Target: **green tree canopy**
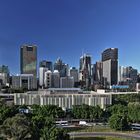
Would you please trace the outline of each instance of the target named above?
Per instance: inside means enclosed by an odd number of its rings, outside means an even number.
[[[129,120],[132,122],[140,122],[140,103],[136,102],[132,103],[129,103],[128,106],[128,112]]]
[[[109,124],[112,129],[119,130],[124,130],[128,128],[128,121],[126,116],[123,116],[119,114],[113,114],[109,119]]]
[[[38,140],[39,139],[38,134],[35,127],[28,119],[25,115],[21,114],[17,114],[17,115],[11,118],[7,118],[4,122],[0,129],[0,133],[3,137],[17,140],[29,139],[34,140],[34,139]]]

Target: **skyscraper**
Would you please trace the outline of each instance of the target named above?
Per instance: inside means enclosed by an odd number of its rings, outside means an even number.
[[[60,88],[73,88],[74,86],[74,78],[69,76],[65,77],[61,77],[60,80]]]
[[[51,88],[52,86],[52,72],[49,70],[45,72],[45,76],[44,81],[46,89],[47,88]]]
[[[116,85],[118,80],[117,81],[118,77],[118,48],[108,48],[110,49],[105,49],[107,50],[103,51],[102,56],[103,72],[103,82],[104,86],[115,85]]]
[[[60,77],[64,77],[68,76],[68,72],[69,68],[68,64],[63,63],[61,59],[59,57],[54,64],[54,70],[58,70],[60,73]]]
[[[96,62],[95,67],[95,81],[101,83],[102,79],[102,62]]]
[[[39,67],[43,67],[46,68],[51,71],[53,70],[53,65],[51,61],[48,61],[44,60],[39,63]]]
[[[79,70],[80,74],[80,77],[79,77],[81,81],[85,83],[86,88],[90,86],[91,76],[91,56],[86,54],[84,54],[84,55],[80,57],[80,66]]]
[[[9,74],[10,73],[9,70],[8,66],[3,65],[1,66],[0,67],[0,73],[5,73]]]
[[[34,45],[23,45],[22,47],[21,45],[20,52],[20,68],[21,74],[33,74],[35,78],[37,75],[37,47]]]
[[[1,66],[0,67],[0,85],[7,85],[5,84],[9,83],[9,74],[10,74],[8,66],[3,65]]]
[[[45,73],[45,71],[46,73],[48,69],[45,67],[40,67],[39,70],[39,85],[40,87],[44,87],[45,83],[44,85]]]
[[[74,79],[74,83],[79,81],[78,76],[78,69],[74,68],[76,67],[71,67],[70,70],[70,77],[73,77]]]
[[[128,67],[124,67],[120,66],[119,69],[119,74],[118,78],[119,80],[119,84],[126,85],[130,85],[128,86],[132,89],[135,89],[138,78],[138,73],[137,69],[134,69],[134,68],[130,66]]]
[[[54,70],[53,74],[52,75],[52,87],[55,88],[60,88],[60,74],[58,70]]]

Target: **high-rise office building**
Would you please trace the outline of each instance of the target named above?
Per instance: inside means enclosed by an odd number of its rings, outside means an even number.
[[[109,59],[114,60],[118,60],[118,48],[109,48],[105,50],[104,50],[102,54],[102,61],[111,60]]]
[[[50,61],[43,60],[43,62],[42,60],[39,64],[39,67],[43,67],[49,69],[47,70],[53,71],[53,63]]]
[[[58,70],[60,73],[60,77],[64,77],[68,76],[68,72],[69,68],[68,64],[63,63],[61,59],[59,57],[54,64],[54,70]]]
[[[9,74],[10,74],[8,66],[3,65],[1,66],[0,67],[0,85],[4,85],[4,86],[8,84],[9,82],[9,76],[10,78]]]
[[[58,70],[54,70],[53,74],[52,75],[52,87],[55,88],[60,88],[60,74]]]
[[[70,70],[70,77],[73,77],[74,79],[74,83],[79,81],[78,76],[78,69],[74,68],[76,67],[71,67]]]
[[[95,67],[95,81],[101,83],[102,79],[102,69],[103,71],[102,66],[102,62],[96,62]]]
[[[37,47],[34,45],[23,45],[22,47],[21,45],[20,52],[20,68],[21,74],[33,74],[36,78],[37,74]]]
[[[84,54],[84,55],[80,57],[80,65],[79,72],[80,76],[79,77],[81,81],[85,83],[85,85],[84,85],[86,88],[90,86],[91,78],[91,56],[86,54]]]
[[[40,67],[39,70],[39,85],[40,87],[44,87],[45,85],[44,81],[45,77],[45,73],[48,69],[45,67]]]
[[[0,73],[5,73],[9,74],[9,70],[8,66],[4,65],[0,66]]]
[[[138,73],[137,69],[135,69],[132,67],[131,66],[127,67],[119,66],[119,70],[118,75],[119,84],[124,85],[128,85],[131,89],[135,89],[137,81],[138,81]]]
[[[105,87],[108,86],[112,85],[116,85],[118,81],[118,48],[108,48],[110,49],[105,49],[107,50],[103,51],[102,55],[102,59],[103,73],[103,83]]]
[[[46,89],[47,88],[51,88],[52,86],[52,72],[49,70],[45,72],[45,76],[44,81]]]
[[[118,83],[120,84],[125,82],[129,76],[128,71],[127,73],[127,68],[123,66],[119,66],[118,73]]]
[[[73,88],[74,86],[74,78],[69,76],[65,77],[61,77],[60,80],[60,88]]]

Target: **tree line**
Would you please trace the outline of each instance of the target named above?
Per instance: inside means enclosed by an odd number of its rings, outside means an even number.
[[[65,130],[61,128],[56,127],[55,122],[55,118],[60,117],[64,117],[63,115],[65,114],[62,108],[53,105],[45,106],[33,105],[29,107],[30,106],[27,107],[26,105],[20,106],[11,105],[13,106],[7,106],[1,99],[0,104],[0,139],[7,140],[11,139],[14,140],[21,140],[25,139],[29,140],[68,140],[70,139],[69,136]],[[19,112],[20,109],[27,109],[30,108],[31,112],[29,113],[27,113]]]
[[[61,118],[70,119],[68,118],[75,119],[88,119],[89,121],[93,121],[108,122],[111,128],[117,130],[124,130],[129,129],[130,124],[133,123],[139,123],[140,121],[140,94],[135,94],[137,95],[120,95],[113,97],[113,103],[111,106],[107,106],[105,110],[99,107],[101,106],[89,106],[84,104],[82,105],[77,105],[73,106],[71,110],[69,110],[63,111],[60,107],[53,105],[47,105],[41,106],[37,105],[27,106],[26,105],[20,106],[11,105],[13,106],[7,106],[3,100],[0,100],[0,138],[7,139],[18,139],[16,140],[25,139],[33,139],[40,140],[38,139],[47,140],[69,140],[69,136],[65,130],[61,128],[56,127],[55,122],[56,119]],[[31,111],[31,113],[20,113],[19,110],[22,109],[28,109],[28,107]]]

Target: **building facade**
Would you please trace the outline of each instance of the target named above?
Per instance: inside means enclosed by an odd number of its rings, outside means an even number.
[[[13,76],[12,77],[12,88],[15,89],[20,89],[20,88],[28,90],[32,90],[37,89],[36,79],[33,74],[19,74],[21,75]]]
[[[63,94],[63,92],[55,93],[51,94],[47,93],[33,93],[15,94],[14,101],[15,105],[24,105],[22,104],[29,105],[37,104],[40,105],[56,105],[63,108],[67,108],[71,109],[73,105],[79,105],[86,104],[91,106],[95,106],[99,105],[102,108],[107,108],[105,107],[112,104],[112,95],[110,94],[99,94],[90,92],[90,91],[85,93],[80,91],[80,93],[77,92],[79,91],[75,91],[73,90],[72,92],[68,90],[64,89],[65,90],[64,93],[66,94]],[[54,90],[56,89],[53,89],[54,93],[55,92]]]
[[[88,88],[90,86],[91,80],[91,56],[86,54],[84,54],[84,55],[80,57],[80,61],[79,76],[79,80],[83,82],[84,82],[84,87]]]
[[[119,68],[119,72],[118,76],[119,74],[118,80],[119,78],[119,84],[124,85],[129,85],[129,86],[131,89],[135,89],[137,81],[138,81],[138,72],[136,68],[135,70],[132,66],[126,67],[120,66]]]
[[[102,55],[102,59],[103,75],[103,83],[104,87],[107,87],[111,85],[116,85],[118,82],[118,48],[108,48],[110,49],[106,49],[105,51],[103,51]]]
[[[68,76],[69,68],[68,64],[63,63],[61,59],[59,57],[54,64],[54,70],[58,70],[60,74],[60,77],[64,77]]]
[[[20,68],[21,74],[33,74],[36,78],[37,76],[37,47],[34,45],[23,45],[22,47],[21,45],[20,52]]]
[[[60,74],[58,70],[54,70],[53,74],[52,75],[52,87],[55,88],[60,88]]]
[[[74,86],[74,78],[69,76],[65,77],[61,77],[60,80],[60,88],[73,88]]]
[[[74,84],[75,83],[79,81],[78,71],[79,70],[74,67],[71,67],[70,70],[70,74],[69,74],[71,78],[72,76],[74,80]]]
[[[44,67],[39,67],[39,86],[43,88],[45,85],[44,81],[45,77],[45,72],[47,72],[48,68]]]
[[[39,64],[39,67],[43,67],[49,69],[47,70],[53,71],[53,63],[50,61],[43,60],[43,62],[42,60]]]
[[[49,70],[45,72],[45,79],[44,77],[45,88],[51,88],[52,86],[52,72]]]
[[[3,86],[9,85],[9,76],[10,78],[9,74],[10,74],[8,66],[3,65],[1,66],[0,67],[0,85]]]

